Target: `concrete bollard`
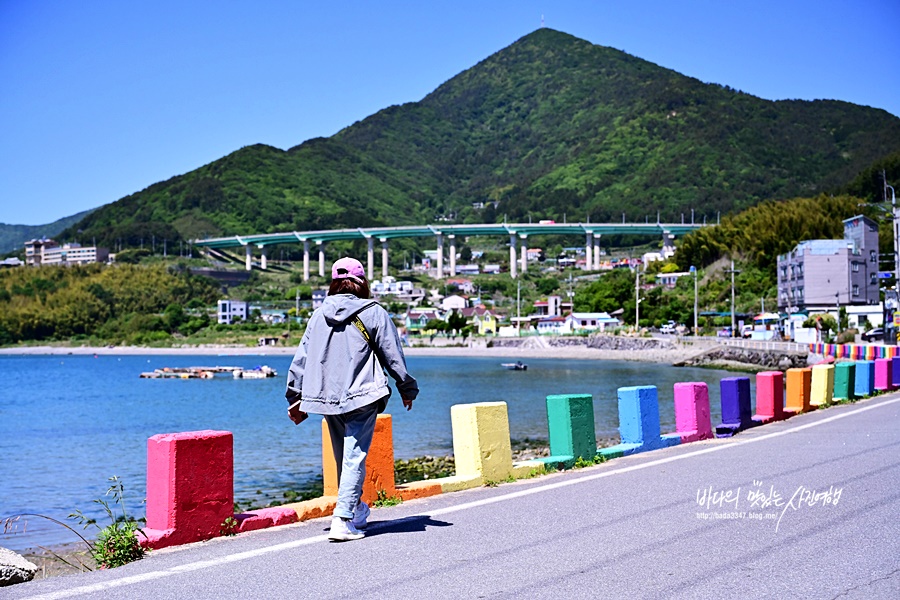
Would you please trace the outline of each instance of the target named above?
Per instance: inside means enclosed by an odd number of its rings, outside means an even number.
[[[812,368],[792,368],[787,370],[786,397],[785,410],[796,414],[810,411],[811,384],[812,378]]]
[[[397,493],[394,476],[394,459],[392,435],[392,417],[388,414],[379,414],[376,420],[375,431],[366,461],[366,472],[361,500],[370,504],[377,500],[379,491],[383,491],[387,497],[394,497]],[[327,422],[322,418],[323,478],[324,487],[323,496],[328,497],[337,497],[339,482],[337,472],[337,467],[333,453]]]
[[[852,362],[842,362],[835,365],[834,385],[833,400],[852,400],[855,396],[855,382],[856,364]]]
[[[593,400],[591,394],[566,394],[564,395],[551,395],[546,397],[550,451],[550,457],[538,459],[542,463],[559,467],[570,468],[578,458],[593,459],[597,453],[594,419]]]
[[[821,407],[832,403],[833,399],[834,385],[834,364],[817,364],[812,367],[812,381],[810,405],[816,407]]]
[[[752,419],[751,414],[750,381],[746,376],[720,379],[721,405],[722,423],[716,427],[715,432],[716,437],[730,437],[741,431],[760,424]]]
[[[154,549],[204,540],[218,536],[226,519],[233,516],[233,437],[231,432],[205,430],[193,432],[154,435],[148,439],[147,480],[147,521],[143,536],[138,535],[142,545]]]
[[[874,361],[870,360],[861,360],[856,363],[855,386],[855,395],[858,397],[868,397],[872,395],[874,391],[875,381]]]
[[[794,414],[784,410],[784,376],[781,371],[759,372],[756,377],[756,413],[752,419],[761,423],[766,423],[786,419]]]
[[[682,441],[678,434],[660,435],[660,426],[657,387],[653,386],[620,387],[617,394],[618,398],[619,426],[621,443],[612,447],[600,449],[599,454],[607,458],[613,458],[676,445]]]
[[[900,388],[900,356],[895,355],[891,357],[891,389],[896,389]]]
[[[486,402],[463,405],[455,405],[451,407],[451,417],[456,474],[443,490],[448,491],[470,487],[472,482],[479,486],[486,481],[503,481],[513,474],[513,468],[506,402]]]
[[[674,384],[674,402],[676,426],[676,433],[680,438],[682,443],[692,442],[712,438],[713,434],[711,422],[708,387],[706,383],[700,382],[682,382]]]
[[[880,358],[875,360],[875,389],[879,391],[888,391],[892,389],[892,358]]]

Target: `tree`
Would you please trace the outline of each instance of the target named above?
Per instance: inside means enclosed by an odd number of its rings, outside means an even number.
[[[462,328],[466,326],[467,321],[465,316],[461,314],[458,310],[454,309],[449,316],[446,325],[447,325],[447,329],[459,333]]]

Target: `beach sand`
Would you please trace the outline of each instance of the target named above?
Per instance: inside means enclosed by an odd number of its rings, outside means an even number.
[[[491,357],[502,359],[549,358],[587,360],[622,360],[672,364],[698,353],[698,348],[673,345],[672,349],[608,350],[574,346],[544,348],[476,347],[421,347],[403,348],[406,356]],[[293,356],[296,346],[244,347],[224,345],[159,348],[133,346],[96,347],[82,346],[48,346],[21,346],[0,348],[0,355],[111,355],[115,356],[132,355],[235,356]]]

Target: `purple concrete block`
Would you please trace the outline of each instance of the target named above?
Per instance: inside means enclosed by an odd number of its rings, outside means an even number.
[[[733,377],[720,380],[722,423],[716,427],[715,433],[716,437],[730,437],[740,431],[756,425],[751,416],[750,380],[746,377]]]
[[[676,433],[680,436],[682,443],[690,442],[712,438],[713,434],[711,423],[708,388],[706,383],[700,382],[683,382],[674,384],[674,401],[676,425]]]

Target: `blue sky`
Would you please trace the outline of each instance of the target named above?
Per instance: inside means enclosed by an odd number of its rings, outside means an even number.
[[[613,47],[701,80],[729,86],[766,99],[837,99],[880,108],[900,117],[900,1],[896,0],[604,1],[363,2],[128,0],[0,0],[0,223],[39,225],[114,201],[158,181],[193,170],[246,145],[262,143],[286,149],[312,137],[327,136],[387,106],[419,100],[448,79],[539,27],[543,16],[545,25],[601,45]]]

